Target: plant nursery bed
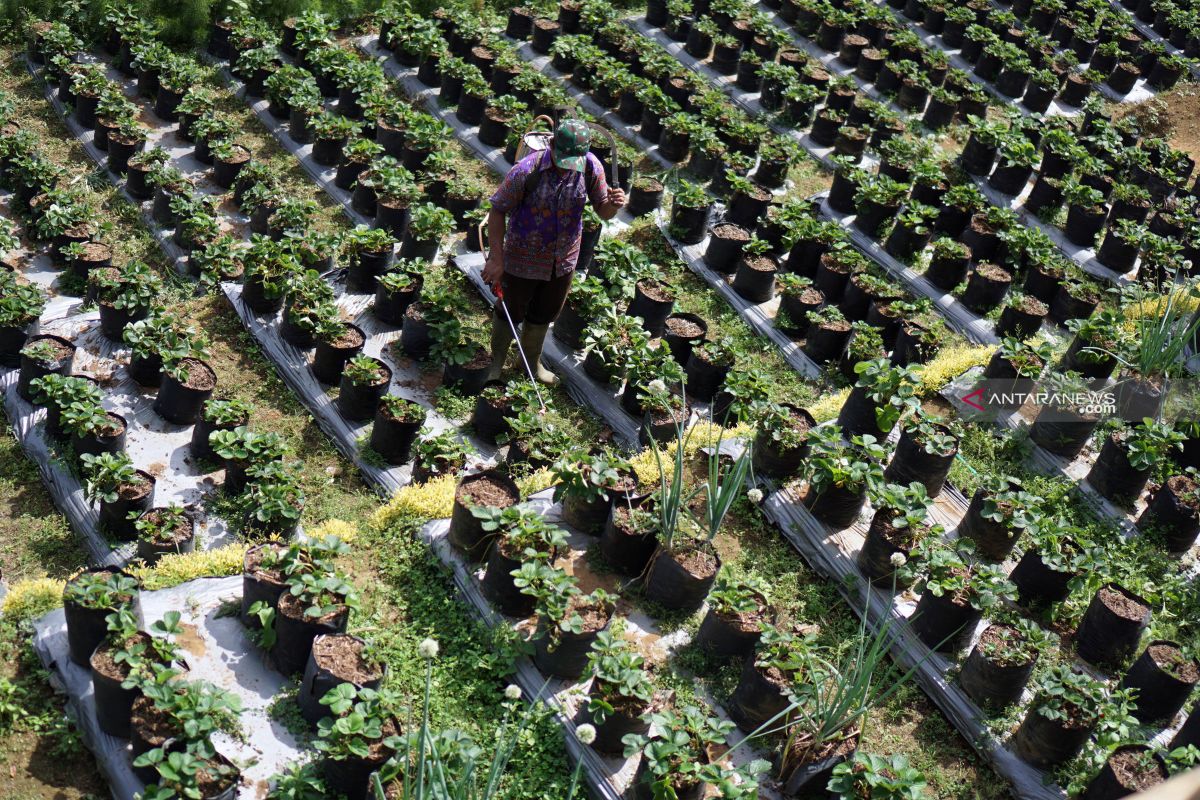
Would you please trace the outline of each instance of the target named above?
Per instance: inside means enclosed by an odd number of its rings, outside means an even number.
[[[246,800],[261,800],[267,796],[269,778],[305,758],[305,752],[294,737],[270,715],[270,705],[284,689],[288,678],[269,668],[257,647],[250,641],[237,615],[219,616],[224,601],[241,593],[242,576],[197,579],[169,589],[140,592],[141,607],[146,621],[161,619],[167,611],[180,611],[185,633],[178,638],[189,668],[188,680],[205,680],[238,697],[243,708],[239,716],[244,740],[218,733],[212,742],[220,753],[240,766],[243,780],[236,797]],[[69,655],[64,611],[58,608],[34,622],[33,645],[39,659],[51,673],[51,683],[66,694],[68,711],[75,718],[85,745],[92,751],[115,800],[134,800],[143,790],[143,784],[132,772],[129,741],[102,732],[98,724],[90,671],[74,663]]]
[[[517,620],[498,613],[480,591],[483,569],[468,562],[452,547],[448,538],[450,519],[440,519],[426,524],[419,533],[439,559],[450,568],[457,588],[474,614],[490,627],[509,626],[521,632],[528,632],[532,620]],[[573,735],[567,734],[564,740],[571,760],[582,759],[584,773],[593,791],[591,796],[611,800],[627,798],[641,757],[640,753],[631,758],[603,755],[579,742]],[[528,697],[539,697],[555,711],[560,725],[567,731],[573,730],[577,716],[585,703],[589,678],[576,682],[544,676],[529,657],[518,662],[514,678]],[[625,621],[625,637],[650,664],[662,663],[691,640],[685,629],[664,635],[651,618],[618,599],[617,610]],[[588,573],[585,552],[596,539],[568,529],[561,521],[560,506],[550,499],[553,489],[529,496],[525,503],[540,510],[546,520],[567,530],[570,550],[565,569],[590,586],[615,582],[615,578]],[[743,746],[734,751],[732,763],[740,765],[766,755],[752,746]],[[729,716],[713,698],[702,693],[708,711],[721,720]],[[769,800],[780,800],[780,793],[768,786],[760,786],[760,796]],[[727,741],[732,748],[742,742],[746,736],[735,727]]]
[[[370,428],[371,421],[352,422],[340,413],[328,387],[320,382],[311,372],[312,353],[287,343],[280,334],[281,315],[259,316],[241,300],[242,286],[227,282],[221,287],[243,324],[262,346],[267,357],[277,368],[281,376],[341,452],[358,467],[371,485],[384,496],[388,496],[411,480],[412,464],[387,467],[364,454],[360,445]],[[423,373],[415,361],[393,351],[392,345],[399,345],[400,331],[377,320],[370,310],[371,295],[345,293],[339,282],[334,282],[338,292],[337,302],[343,316],[361,328],[366,337],[362,353],[383,360],[393,372],[389,392],[419,403],[429,410],[424,425],[435,432],[456,428],[453,422],[438,414],[433,408],[433,388],[437,385],[436,377]],[[494,447],[473,439],[472,444],[485,459],[494,455]]]
[[[661,30],[649,25],[642,16],[625,20],[626,24],[664,49],[690,70],[704,77],[711,85],[724,93],[746,112],[767,122],[777,132],[789,136],[802,146],[806,152],[826,169],[834,169],[835,163],[831,160],[836,154],[834,148],[821,145],[814,141],[809,134],[780,122],[773,113],[763,107],[758,99],[759,93],[746,93],[734,84],[735,76],[725,76],[718,73],[705,63],[687,53],[682,43],[673,41]],[[827,53],[829,63],[821,63],[835,75],[853,74],[853,70],[845,68]],[[861,166],[868,169],[879,161],[873,153],[868,152],[863,155]],[[877,93],[868,92],[860,86],[861,92],[896,109]],[[803,48],[819,59],[819,49],[810,44]]]
[[[179,505],[192,510],[196,521],[197,548],[210,550],[229,541],[224,521],[200,511],[206,492],[214,486],[212,476],[188,454],[193,426],[172,424],[162,419],[153,409],[154,393],[139,386],[128,374],[117,357],[129,350],[106,340],[99,331],[98,312],[93,311],[43,321],[40,333],[61,336],[77,346],[72,374],[94,377],[105,391],[104,408],[125,418],[127,425],[126,452],[135,466],[155,477],[154,506]],[[14,369],[1,372],[0,383],[4,389],[4,407],[20,444],[37,467],[56,502],[82,540],[95,564],[119,567],[135,557],[136,543],[113,541],[101,531],[97,506],[86,498],[80,475],[64,462],[63,447],[47,437],[44,424],[46,411],[20,397],[16,389],[18,371]]]
[[[669,170],[677,165],[663,156],[659,151],[658,144],[642,137],[637,126],[633,126],[621,120],[614,112],[601,107],[585,93],[570,83],[569,78],[551,65],[551,56],[538,54],[529,42],[509,38],[508,40],[516,49],[518,55],[532,65],[534,69],[555,81],[560,82],[564,90],[590,115],[597,121],[608,127],[626,141],[638,148],[641,154],[655,162],[659,167]]]
[[[620,442],[627,448],[636,449],[638,445],[641,421],[629,415],[620,405],[619,390],[611,386],[603,386],[586,374],[583,368],[583,356],[564,347],[554,336],[547,336],[542,356],[543,365],[563,377],[568,394],[582,407],[589,408],[609,425]],[[481,273],[485,261],[482,253],[458,253],[451,261],[472,283],[489,306],[495,306],[496,297],[483,280]]]
[[[1045,233],[1064,255],[1078,265],[1088,274],[1118,286],[1128,284],[1135,281],[1141,260],[1140,256],[1129,272],[1121,274],[1102,264],[1097,258],[1098,246],[1085,247],[1074,244],[1067,237],[1063,229],[1043,221],[1025,207],[1025,203],[1034,181],[1029,182],[1018,195],[1006,195],[994,189],[985,178],[971,176],[977,187],[992,204],[1004,208],[1009,208],[1018,214],[1022,223],[1029,227],[1034,227]]]
[[[835,583],[857,614],[866,616],[867,625],[876,630],[885,625],[891,626],[891,653],[902,669],[914,669],[914,679],[962,734],[993,767],[1013,784],[1014,793],[1023,800],[1047,800],[1068,797],[1049,774],[1017,756],[1009,737],[997,733],[990,725],[991,717],[964,691],[958,677],[963,659],[974,647],[990,622],[986,617],[979,619],[951,652],[943,655],[924,644],[908,622],[917,608],[918,595],[904,588],[894,594],[889,581],[879,581],[874,587],[857,565],[873,512],[869,506],[850,527],[838,531],[815,518],[803,501],[804,485],[794,484],[768,494],[762,509],[810,566]],[[931,510],[930,519],[945,526],[947,538],[957,538],[957,527],[968,505],[962,495],[948,485]],[[1095,678],[1111,678],[1115,675],[1074,656],[1073,667]],[[1165,746],[1178,728],[1178,716],[1152,739]],[[1033,692],[1026,686],[1015,703],[1024,709],[1033,701]],[[1011,555],[1001,564],[1006,574],[1016,565]]]
[[[986,92],[1000,104],[1010,108],[1016,108],[1025,116],[1032,114],[1018,99],[1005,97],[989,82],[984,80],[975,74],[973,65],[963,58],[959,49],[947,46],[938,35],[931,34],[916,22],[908,19],[901,14],[893,14],[897,21],[917,35],[925,45],[945,52],[949,59],[951,66],[965,71],[973,82],[983,87]],[[1045,113],[1046,115],[1077,116],[1080,110],[1055,99]],[[1153,95],[1141,86],[1139,81],[1139,86],[1124,99],[1131,102],[1147,99]],[[886,0],[875,0],[876,5],[887,8]]]
[[[87,56],[88,63],[103,63],[108,79],[120,86],[126,97],[140,106],[142,121],[148,123],[148,134],[144,149],[160,148],[168,154],[170,164],[192,181],[196,194],[217,197],[226,192],[211,180],[209,167],[195,158],[193,145],[179,137],[177,124],[165,122],[153,114],[153,103],[137,95],[136,80],[127,78],[103,59],[95,56]],[[44,81],[44,70],[27,60],[26,65],[30,73],[42,82],[45,95],[90,158],[96,162],[105,178],[138,210],[143,222],[178,273],[187,274],[187,252],[174,241],[172,230],[164,227],[152,218],[150,201],[139,200],[128,193],[124,185],[124,179],[107,169],[107,155],[94,144],[94,131],[80,125],[71,111],[61,102],[59,89]],[[226,233],[245,238],[248,234],[248,216],[222,205],[219,210]]]
[[[675,251],[693,273],[702,278],[714,291],[718,292],[738,314],[756,333],[772,342],[781,352],[787,362],[798,374],[811,379],[819,378],[823,368],[803,353],[802,347],[777,327],[774,321],[779,305],[778,298],[759,304],[752,303],[737,293],[726,278],[705,265],[704,255],[710,237],[707,233],[702,241],[693,245],[685,245],[674,239],[669,232],[668,215],[660,213],[657,218],[658,226]]]
[[[1124,508],[1101,496],[1085,479],[1098,455],[1094,446],[1091,442],[1072,460],[1051,452],[1029,441],[1030,452],[1027,461],[1039,471],[1052,476],[1059,475],[1077,486],[1081,496],[1096,513],[1118,525],[1126,535],[1138,535],[1134,522],[1146,506],[1146,494],[1144,489],[1132,508]],[[982,412],[968,405],[962,398],[970,395],[982,376],[982,368],[976,367],[957,377],[940,390],[940,395],[955,408],[958,415],[968,422],[979,420],[991,421],[1000,426],[1012,430],[1028,429],[1032,421],[1033,412],[1020,409],[1012,412]]]
[[[1016,795],[1024,800],[1060,800],[1068,796],[1061,788],[1047,780],[1043,772],[1022,761],[991,733],[984,715],[951,677],[956,664],[949,658],[933,652],[920,641],[905,622],[916,608],[915,598],[901,593],[893,600],[889,586],[872,591],[870,583],[863,579],[855,563],[857,552],[861,549],[866,527],[861,521],[845,531],[833,531],[813,517],[790,488],[768,495],[762,507],[792,545],[811,567],[836,585],[852,609],[861,616],[865,613],[868,626],[874,630],[891,624],[891,653],[901,669],[915,669],[914,679],[964,737],[1001,775],[1012,783]]]
[[[916,295],[930,299],[952,327],[973,342],[984,344],[997,344],[999,340],[990,321],[978,316],[952,295],[941,290],[911,268],[888,253],[880,243],[853,225],[854,214],[842,214],[829,207],[826,194],[822,194],[813,198],[819,205],[820,214],[836,222],[848,231],[854,246],[885,269]]]
[[[378,36],[368,36],[357,39],[356,44],[362,52],[374,58],[382,58],[385,73],[394,80],[409,99],[424,106],[426,110],[453,128],[459,141],[467,146],[473,155],[484,162],[496,173],[505,176],[514,164],[506,158],[505,147],[490,147],[479,140],[478,135],[479,125],[469,126],[460,121],[454,113],[440,103],[440,88],[426,86],[417,79],[417,68],[404,66],[389,57],[389,53],[379,45]],[[623,208],[616,217],[605,222],[605,234],[615,234],[628,227],[633,218]],[[609,184],[613,185],[611,170],[607,176]]]
[[[505,158],[504,147],[491,147],[478,140],[478,125],[467,125],[460,121],[451,109],[440,103],[440,88],[426,86],[417,79],[417,69],[403,66],[390,57],[390,53],[379,45],[377,36],[372,35],[359,38],[354,42],[361,52],[373,59],[381,59],[385,73],[394,80],[405,96],[453,128],[459,141],[466,145],[476,157],[485,162],[498,175],[506,175],[513,164]]]

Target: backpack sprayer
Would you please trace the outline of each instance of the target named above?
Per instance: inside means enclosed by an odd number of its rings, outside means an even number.
[[[518,162],[527,155],[534,152],[543,152],[551,148],[555,121],[549,115],[540,115],[533,120],[530,128],[522,136],[514,159]],[[491,288],[497,299],[497,304],[502,310],[510,329],[524,368],[532,383],[543,411],[546,407],[538,388],[538,382],[521,344],[518,332],[505,303],[501,281],[498,278]],[[609,176],[609,186],[618,186],[617,143],[615,135],[608,129],[594,122],[588,122],[590,129],[607,137],[610,143]],[[478,225],[477,232],[481,253],[485,251],[483,234],[486,220]],[[547,131],[537,129],[538,123],[545,121],[551,130]]]

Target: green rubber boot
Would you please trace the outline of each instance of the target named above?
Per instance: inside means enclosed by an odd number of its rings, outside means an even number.
[[[558,376],[543,366],[540,359],[545,338],[549,329],[549,325],[533,325],[526,323],[522,325],[521,336],[521,346],[527,359],[539,382],[549,385],[556,385],[559,380]]]
[[[492,358],[492,363],[487,376],[488,381],[499,379],[504,369],[510,347],[514,339],[512,331],[507,320],[502,317],[500,313],[494,312],[492,322],[491,350]]]

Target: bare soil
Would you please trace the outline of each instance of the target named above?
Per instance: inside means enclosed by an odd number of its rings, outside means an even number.
[[[207,391],[215,388],[217,382],[215,372],[206,364],[198,359],[190,358],[184,359],[183,363],[187,370],[187,377],[182,386],[197,391]]]
[[[672,316],[667,318],[665,327],[669,334],[680,338],[687,339],[695,338],[703,335],[704,331],[698,324],[686,318],[677,316]]]
[[[717,238],[729,241],[739,241],[744,242],[749,240],[750,236],[749,232],[744,228],[738,225],[731,223],[721,223],[713,227],[712,231],[712,235]]]
[[[1144,790],[1161,783],[1165,780],[1165,776],[1157,762],[1149,762],[1149,766],[1143,765],[1139,758],[1139,753],[1132,751],[1124,751],[1114,754],[1109,760],[1109,766],[1123,787],[1136,791]]]
[[[1122,593],[1106,586],[1097,591],[1099,598],[1104,605],[1119,617],[1130,621],[1139,622],[1145,618],[1148,612],[1148,608]]]
[[[467,482],[460,486],[455,496],[465,507],[477,506],[489,508],[505,508],[514,504],[517,499],[512,496],[509,489],[490,477],[486,477]]]
[[[364,344],[365,340],[361,331],[347,324],[343,329],[342,334],[337,338],[329,343],[333,348],[344,349],[356,348]]]
[[[674,300],[674,295],[667,286],[659,282],[646,280],[638,282],[637,287],[645,297],[653,301],[664,303]]]
[[[1004,283],[1010,283],[1012,280],[1012,275],[1007,271],[998,265],[988,262],[984,262],[977,265],[976,270],[979,274],[993,281]]]
[[[363,643],[348,635],[329,635],[320,637],[313,643],[313,657],[318,666],[329,671],[339,679],[359,685],[381,678],[381,670],[374,666],[363,657]]]
[[[265,555],[268,550],[282,551],[282,546],[276,545],[268,545],[260,549],[255,549],[247,551],[244,561],[244,574],[250,575],[258,580],[279,585],[284,584],[284,577],[281,571],[275,570],[264,570],[260,565]]]
[[[1195,684],[1200,678],[1200,668],[1195,659],[1188,660],[1178,648],[1172,645],[1164,644],[1155,644],[1148,648],[1149,654],[1156,664],[1162,669],[1185,683]]]

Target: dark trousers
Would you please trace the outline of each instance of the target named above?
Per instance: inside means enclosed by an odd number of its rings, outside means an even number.
[[[563,307],[570,288],[574,270],[563,275],[544,280],[518,277],[505,273],[502,280],[504,301],[514,325],[526,320],[534,325],[549,325],[557,318]]]

